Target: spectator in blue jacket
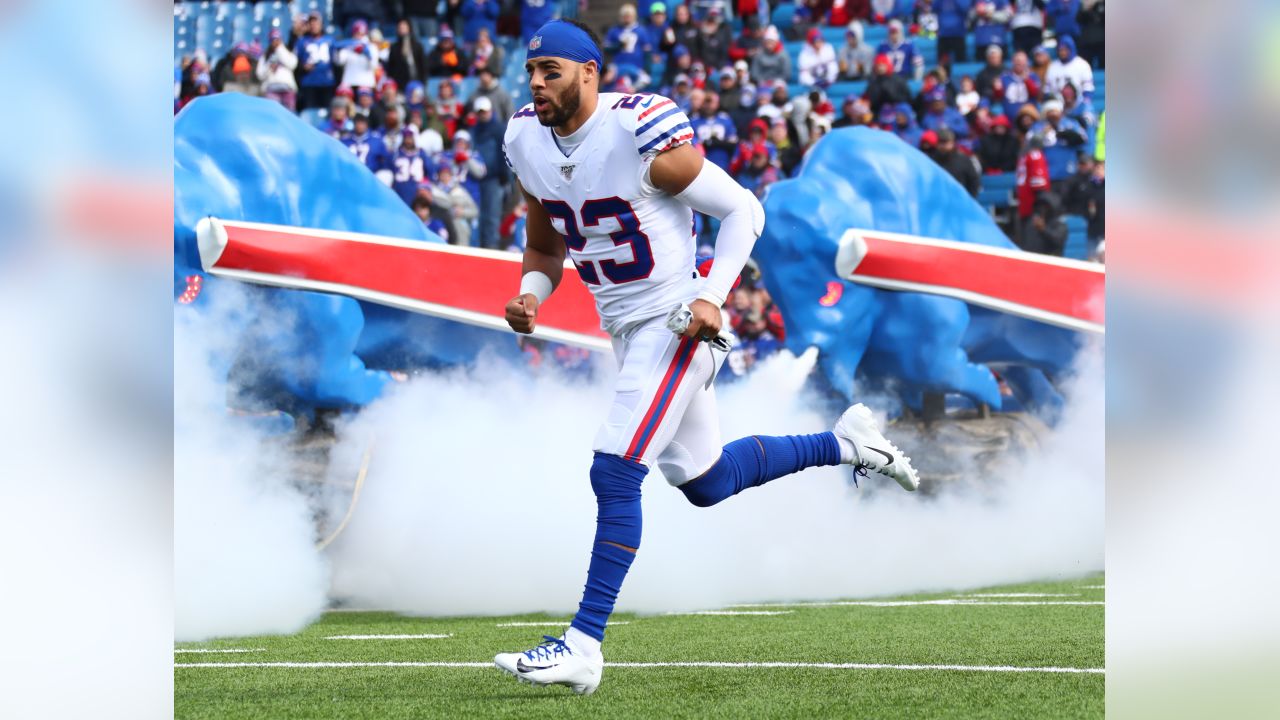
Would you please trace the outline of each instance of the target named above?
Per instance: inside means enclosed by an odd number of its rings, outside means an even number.
[[[948,56],[952,62],[967,62],[968,58],[966,46],[966,21],[973,0],[937,0],[934,8],[938,21],[938,41],[937,48],[939,60]]]
[[[1077,19],[1081,4],[1080,0],[1048,0],[1046,7],[1046,13],[1053,26],[1055,34],[1059,41],[1066,37],[1070,37],[1074,40],[1080,35],[1080,28]]]
[[[1050,180],[1055,183],[1065,179],[1076,171],[1077,154],[1087,140],[1087,134],[1084,128],[1075,120],[1064,115],[1064,107],[1061,100],[1055,97],[1043,102],[1044,119],[1031,126],[1030,135],[1043,141],[1045,159],[1048,166]]]
[[[503,138],[507,118],[496,118],[492,104],[487,96],[477,96],[473,105],[476,121],[472,129],[474,134],[473,141],[475,152],[486,166],[486,171],[479,181],[479,206],[480,210],[478,236],[480,247],[502,249],[499,228],[502,217],[502,209],[505,199],[505,190],[510,179],[510,172],[502,151]]]
[[[497,29],[496,24],[500,9],[499,0],[463,0],[461,8],[461,14],[464,20],[463,27],[463,44],[465,49],[470,52],[476,41],[480,28],[488,28],[491,37],[497,37]]]
[[[298,59],[299,89],[299,109],[327,107],[332,99],[336,82],[332,61],[334,39],[324,33],[323,18],[319,12],[312,12],[308,17],[306,33],[297,43],[296,52]]]
[[[939,85],[929,90],[925,95],[925,110],[921,118],[921,126],[926,130],[932,130],[936,132],[944,128],[951,130],[959,138],[967,138],[970,134],[968,123],[958,109],[949,105],[947,101],[947,93],[945,87]]]
[[[1008,0],[978,0],[974,6],[974,23],[972,32],[975,49],[986,48],[992,45],[997,45],[1004,52],[1008,52],[1008,42],[1009,24],[1012,13]]]
[[[691,128],[699,144],[705,148],[706,159],[722,169],[727,169],[738,144],[738,137],[736,127],[729,115],[720,109],[720,95],[714,91],[707,91],[700,107],[690,121]]]
[[[538,29],[548,22],[560,15],[560,0],[521,0],[521,27],[523,43],[526,47]]]
[[[425,184],[429,184],[436,173],[436,167],[430,156],[417,146],[417,130],[412,126],[408,126],[401,130],[400,145],[393,155],[391,168],[393,172],[392,188],[406,204],[411,206],[414,199]]]
[[[649,56],[653,49],[653,42],[647,29],[638,23],[636,7],[627,2],[619,8],[619,24],[610,28],[604,38],[603,49],[617,67],[618,74],[635,78],[645,69]]]
[[[923,56],[918,52],[913,43],[905,38],[903,23],[896,19],[888,22],[888,37],[886,42],[880,44],[877,50],[877,55],[886,55],[892,63],[895,73],[909,79],[919,80],[923,77],[924,69],[924,63]]]

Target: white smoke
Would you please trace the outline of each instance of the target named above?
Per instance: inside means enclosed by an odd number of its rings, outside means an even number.
[[[187,641],[222,636],[295,632],[317,618],[327,604],[328,567],[321,553],[314,548],[314,526],[305,496],[286,482],[287,459],[244,418],[227,414],[224,364],[234,344],[240,317],[246,312],[241,295],[221,284],[215,306],[204,312],[179,307],[174,316],[174,640]]]
[[[644,484],[644,539],[618,608],[645,612],[713,607],[735,602],[832,598],[949,589],[1086,574],[1103,568],[1104,468],[1103,373],[1100,348],[1084,352],[1063,419],[1037,455],[986,480],[987,492],[964,483],[929,500],[874,476],[863,481],[863,491],[850,487],[848,467],[812,469],[749,491],[707,510],[693,507],[655,471]],[[363,496],[345,533],[332,547],[333,595],[357,606],[426,614],[571,612],[580,597],[594,531],[595,505],[588,478],[592,440],[609,397],[608,378],[590,385],[484,367],[475,371],[421,377],[366,410],[345,432],[334,457],[349,464],[373,442],[375,450]],[[800,434],[828,430],[831,419],[812,409],[821,405],[795,390],[813,361],[784,354],[772,359],[748,380],[719,393],[724,441],[750,434]],[[890,485],[867,493],[868,482]]]

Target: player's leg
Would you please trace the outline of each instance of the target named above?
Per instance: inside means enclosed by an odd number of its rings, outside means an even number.
[[[667,443],[687,404],[690,388],[707,383],[714,362],[705,346],[686,338],[678,337],[665,328],[665,320],[659,319],[636,330],[625,342],[615,341],[614,347],[621,364],[609,413],[596,438],[590,480],[598,503],[597,526],[583,597],[578,611],[563,638],[548,638],[548,642],[524,653],[499,654],[494,663],[524,681],[540,684],[566,684],[579,693],[591,693],[599,683],[603,665],[600,649],[605,627],[641,540],[641,485],[661,445]]]

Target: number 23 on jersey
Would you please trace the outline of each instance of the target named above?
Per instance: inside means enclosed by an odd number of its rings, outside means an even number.
[[[590,285],[601,285],[601,275],[613,284],[621,284],[648,278],[654,269],[654,260],[648,236],[641,230],[639,222],[628,201],[615,197],[586,200],[581,209],[581,226],[578,221],[578,214],[565,202],[558,200],[541,200],[542,204],[549,216],[563,221],[565,244],[583,282]],[[630,246],[633,260],[620,262],[613,258],[594,261],[581,259],[575,255],[584,252],[589,239],[582,234],[581,228],[598,227],[603,219],[615,218],[620,228],[608,235],[615,246]]]

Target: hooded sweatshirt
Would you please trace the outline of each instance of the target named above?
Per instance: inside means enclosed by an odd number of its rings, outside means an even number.
[[[1076,53],[1076,45],[1072,37],[1064,37],[1059,40],[1061,46],[1065,46],[1069,51],[1067,63],[1056,58],[1051,62],[1046,77],[1047,90],[1055,94],[1060,94],[1062,88],[1068,83],[1075,85],[1082,97],[1087,98],[1091,97],[1094,90],[1093,73],[1090,64]]]

